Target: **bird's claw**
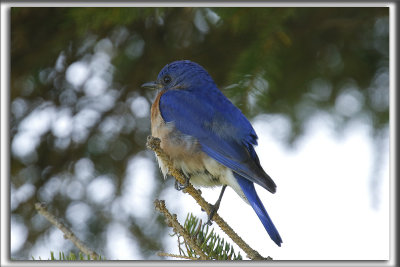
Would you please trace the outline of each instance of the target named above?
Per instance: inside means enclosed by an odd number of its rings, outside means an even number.
[[[212,219],[215,214],[218,210],[219,209],[222,198],[222,197],[227,186],[228,185],[224,185],[222,188],[221,192],[218,199],[214,205],[210,204],[210,212],[208,218],[208,220],[206,224],[210,226],[212,225]]]
[[[208,219],[206,223],[207,225],[211,226],[212,224],[212,219],[219,207],[220,206],[216,207],[215,205],[210,205],[210,214],[208,215]]]
[[[185,177],[185,182],[186,183],[182,184],[177,180],[175,180],[175,189],[179,191],[180,191],[188,187],[189,185],[189,179]]]

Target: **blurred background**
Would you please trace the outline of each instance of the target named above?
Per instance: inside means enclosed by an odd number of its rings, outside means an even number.
[[[158,251],[177,253],[177,240],[152,205],[155,198],[165,199],[168,207],[182,223],[189,211],[206,220],[206,216],[188,196],[174,190],[172,179],[164,181],[156,164],[154,154],[145,148],[146,138],[150,133],[149,109],[156,93],[139,87],[145,82],[155,80],[162,67],[173,60],[189,59],[205,67],[223,92],[250,120],[259,136],[257,151],[264,169],[272,176],[278,186],[276,195],[257,189],[283,239],[282,247],[278,248],[269,238],[252,209],[229,189],[221,204],[220,214],[249,244],[263,255],[279,259],[389,259],[389,7],[307,8],[231,8],[183,7],[144,8],[130,7],[115,8],[83,7],[76,8],[12,7],[11,12],[11,86],[10,101],[11,191],[11,255],[13,259],[49,258],[51,251],[78,252],[71,242],[64,239],[61,232],[35,212],[35,202],[46,202],[53,213],[64,220],[80,239],[108,259],[156,260]],[[204,189],[204,196],[212,204],[217,198],[219,190]]]

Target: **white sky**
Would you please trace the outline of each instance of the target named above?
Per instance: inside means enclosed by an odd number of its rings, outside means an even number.
[[[219,213],[246,242],[264,256],[270,256],[277,260],[389,260],[389,184],[388,139],[382,157],[384,157],[380,180],[381,184],[378,193],[380,202],[377,208],[373,208],[371,196],[370,180],[373,158],[373,145],[368,134],[369,130],[368,125],[361,123],[355,123],[339,138],[332,132],[330,119],[321,115],[314,118],[310,123],[306,135],[296,145],[295,149],[288,149],[282,145],[275,133],[284,134],[284,121],[278,118],[267,121],[264,116],[257,117],[252,123],[259,136],[259,144],[256,148],[262,165],[277,184],[277,194],[271,194],[257,185],[256,189],[283,240],[282,247],[277,247],[270,238],[253,210],[231,189],[226,190]],[[119,211],[129,214],[139,220],[148,220],[155,217],[156,213],[152,207],[151,193],[154,189],[153,181],[156,169],[149,159],[138,156],[132,158],[126,173],[125,184],[126,191],[113,207],[115,223],[111,224],[107,230],[107,239],[114,238],[111,242],[106,242],[103,252],[107,258],[120,260],[139,259],[138,247],[123,220],[118,215]],[[170,182],[171,187],[166,190],[157,198],[166,200],[166,204],[170,211],[177,214],[179,221],[183,224],[187,213],[192,212],[204,221],[208,218],[191,197],[175,190]],[[56,230],[31,251],[35,258],[48,259],[49,248],[63,250],[72,245],[67,241],[63,240],[61,231]],[[12,238],[11,249],[19,248],[26,237],[26,228],[14,220],[11,234]],[[108,177],[102,175],[91,182],[87,190],[99,190],[98,186],[109,188],[113,190]],[[202,189],[203,196],[209,203],[214,203],[221,189],[215,189]],[[165,241],[169,246],[166,252],[177,253],[176,237],[166,236]],[[214,222],[217,232],[225,237]],[[113,191],[102,196],[107,198]],[[105,199],[93,199],[93,201],[102,201]],[[85,205],[81,201],[76,205]],[[80,209],[73,209],[80,214]]]
[[[257,185],[257,191],[283,240],[282,247],[276,246],[268,235],[252,208],[246,204],[230,189],[226,191],[220,208],[219,213],[247,243],[264,256],[270,256],[277,260],[389,260],[389,166],[388,159],[389,151],[385,150],[381,187],[379,191],[381,202],[377,209],[372,209],[369,182],[372,165],[372,144],[367,133],[367,127],[361,124],[353,125],[342,138],[337,139],[327,125],[325,118],[319,117],[311,123],[308,135],[301,141],[296,150],[288,150],[273,137],[273,130],[266,122],[256,121],[253,124],[259,136],[259,145],[257,149],[261,163],[277,184],[277,193],[273,195]],[[189,196],[184,196],[185,211],[176,207],[176,196],[171,189],[172,197],[166,201],[178,215],[179,220],[183,222],[188,211],[193,212],[205,221],[207,217]],[[202,189],[203,195],[210,203],[214,203],[219,194],[219,189]],[[172,240],[171,249],[176,250],[176,241]]]

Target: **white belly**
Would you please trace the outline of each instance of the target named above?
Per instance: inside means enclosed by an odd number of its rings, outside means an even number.
[[[190,178],[190,183],[196,187],[211,187],[223,185],[227,185],[231,187],[246,203],[248,203],[247,199],[244,194],[232,172],[232,170],[226,167],[215,160],[209,157],[203,152],[200,153],[205,154],[200,157],[196,157],[197,159],[201,158],[201,162],[196,162],[196,164],[191,164],[191,160],[174,160],[174,167],[182,171],[186,177]],[[167,174],[167,169],[162,162],[158,158],[159,165],[165,178]]]

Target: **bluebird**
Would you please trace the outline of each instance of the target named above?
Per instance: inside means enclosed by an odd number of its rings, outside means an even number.
[[[160,89],[151,108],[151,134],[161,140],[161,147],[171,159],[175,168],[181,171],[184,175],[194,186],[206,187],[223,186],[220,195],[212,210],[211,217],[219,207],[223,194],[227,185],[231,187],[246,203],[250,204],[258,216],[270,237],[280,247],[282,240],[278,232],[255,190],[254,182],[272,193],[276,193],[276,185],[269,175],[263,170],[254,148],[257,143],[257,135],[251,124],[238,108],[234,106],[217,87],[213,80],[206,70],[197,63],[187,60],[168,63],[159,73],[156,81],[143,84],[142,87]],[[164,176],[167,177],[169,171],[159,158],[158,163]],[[178,190],[183,189],[185,185],[176,186]]]

